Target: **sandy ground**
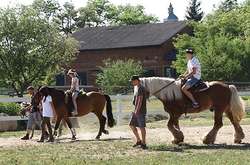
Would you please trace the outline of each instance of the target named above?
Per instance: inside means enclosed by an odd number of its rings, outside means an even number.
[[[202,139],[209,131],[212,127],[210,125],[209,127],[205,126],[206,127],[183,127],[182,129],[185,136],[185,143],[194,144],[202,144]],[[148,129],[147,136],[148,143],[154,143],[152,144],[163,143],[170,144],[173,137],[167,128],[159,128],[155,129]],[[0,138],[0,148],[10,147],[17,146],[15,147],[21,146],[25,146],[40,145],[42,144],[35,142],[39,139],[38,135],[31,140],[25,141],[20,140],[20,138],[13,137],[7,138]],[[216,142],[218,144],[233,144],[233,138],[234,130],[232,126],[225,126],[219,131]],[[129,130],[123,131],[112,131],[112,128],[109,135],[104,135],[100,138],[103,139],[131,139],[132,142],[132,135],[130,131]],[[77,139],[80,140],[94,140],[96,135],[96,131],[95,133],[86,132],[84,133],[78,132]],[[246,136],[244,140],[242,141],[245,143],[249,143],[250,141],[250,125],[242,125],[243,129]],[[57,143],[61,143],[70,141],[71,134],[67,135],[65,135],[56,140]]]

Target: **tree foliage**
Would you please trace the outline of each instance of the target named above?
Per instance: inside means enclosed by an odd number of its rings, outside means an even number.
[[[70,38],[66,39],[49,20],[47,16],[43,18],[43,13],[31,6],[23,6],[15,8],[0,9],[0,46],[0,83],[7,87],[11,87],[16,91],[18,95],[22,95],[27,86],[43,81],[46,79],[48,73],[52,74],[58,72],[63,67],[69,65],[76,53],[78,45],[74,39]]]
[[[104,61],[104,66],[100,67],[101,71],[102,72],[97,75],[97,84],[104,89],[105,92],[110,93],[123,93],[127,92],[130,86],[129,79],[130,79],[132,75],[139,75],[143,73],[143,69],[141,64],[131,59],[125,60],[121,60],[113,61],[109,59]]]
[[[227,12],[232,10],[238,7],[238,1],[236,0],[225,0],[220,4],[219,9],[220,10],[224,11],[222,12]]]
[[[196,0],[190,0],[189,7],[188,7],[186,12],[187,12],[186,16],[185,16],[187,20],[200,21],[201,21],[204,15],[204,12],[202,11],[200,5],[201,7],[201,2]]]
[[[90,27],[95,26],[116,25],[125,25],[142,24],[159,21],[156,17],[155,17],[151,15],[147,15],[145,12],[145,8],[141,5],[135,6],[128,5],[122,6],[121,5],[117,6],[111,3],[107,0],[89,0],[86,6],[79,9],[79,17],[78,17],[76,22],[78,27]]]
[[[250,5],[244,5],[236,9],[226,12],[222,12],[219,10],[212,15],[207,16],[205,20],[201,23],[191,23],[194,28],[194,36],[180,35],[176,40],[175,45],[179,51],[178,58],[174,65],[176,66],[178,72],[181,73],[185,70],[186,66],[186,61],[184,55],[184,50],[188,47],[193,47],[196,53],[202,64],[202,69],[203,79],[210,80],[238,81],[250,81],[250,23],[246,18],[250,18]]]

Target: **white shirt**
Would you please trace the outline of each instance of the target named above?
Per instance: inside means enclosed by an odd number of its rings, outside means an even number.
[[[191,58],[193,59],[188,60],[187,67],[188,67],[188,71],[190,74],[193,70],[193,68],[196,68],[196,72],[193,76],[197,79],[201,79],[201,66],[199,60],[195,57]]]
[[[43,113],[43,117],[53,117],[53,110],[51,105],[52,101],[52,98],[49,94],[46,98],[46,99],[44,102],[45,97],[43,97],[42,102]]]
[[[74,87],[75,87],[75,90],[79,91],[80,90],[79,87],[79,79],[77,77],[73,77],[72,80],[71,84],[71,88]]]

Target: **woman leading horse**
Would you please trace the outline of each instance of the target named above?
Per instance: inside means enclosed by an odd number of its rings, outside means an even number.
[[[108,125],[109,127],[113,127],[115,125],[115,121],[113,117],[112,110],[111,100],[109,96],[98,92],[90,92],[83,95],[79,95],[76,100],[77,102],[77,109],[78,113],[76,117],[78,117],[86,115],[91,112],[95,114],[98,117],[100,125],[99,131],[97,137],[96,135],[96,139],[99,139],[102,134],[102,133],[107,134],[109,133],[106,129],[105,131],[106,117],[102,114],[106,103],[106,109],[108,120]],[[65,101],[66,95],[63,91],[52,88],[50,88],[45,86],[41,88],[38,91],[35,96],[36,97],[40,98],[39,100],[41,100],[41,93],[45,91],[49,92],[48,93],[52,98],[53,103],[55,108],[56,116],[57,118],[55,127],[54,134],[57,134],[57,130],[62,119],[64,119],[66,122],[71,131],[72,135],[72,140],[76,140],[76,134],[74,128],[72,128],[72,125],[68,117],[72,117],[68,106]]]
[[[235,130],[235,136],[234,143],[241,143],[241,141],[245,136],[241,127],[240,122],[244,115],[245,109],[244,104],[242,100],[239,96],[236,87],[233,85],[227,85],[223,83],[219,82],[209,82],[209,87],[206,91],[192,92],[194,98],[198,101],[199,107],[197,108],[192,106],[192,102],[182,93],[181,88],[181,81],[175,81],[174,79],[166,78],[152,77],[150,78],[140,78],[142,84],[150,95],[153,95],[159,99],[163,103],[165,111],[169,113],[170,117],[168,124],[168,128],[174,137],[173,143],[176,144],[180,143],[184,141],[184,136],[179,126],[179,119],[182,114],[191,113],[198,113],[208,109],[214,109],[214,125],[212,129],[205,137],[203,141],[204,144],[213,144],[215,141],[217,133],[223,125],[223,113],[225,113],[233,125]]]

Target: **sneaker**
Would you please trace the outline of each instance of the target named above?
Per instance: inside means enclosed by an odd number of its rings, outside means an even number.
[[[142,145],[141,141],[137,141],[136,144],[133,145],[134,148],[138,146]]]
[[[54,138],[48,138],[50,139],[45,142],[54,142]]]
[[[29,134],[26,134],[25,136],[20,139],[22,140],[29,140]]]
[[[141,148],[144,150],[148,149],[147,145],[145,144],[141,144]]]
[[[196,102],[195,101],[192,105],[194,109],[195,107],[195,109],[200,107],[198,103]]]
[[[41,143],[45,142],[44,141],[44,139],[42,138],[38,141],[36,142]]]
[[[72,114],[72,116],[77,116],[78,114],[78,112],[77,111],[73,111]]]

